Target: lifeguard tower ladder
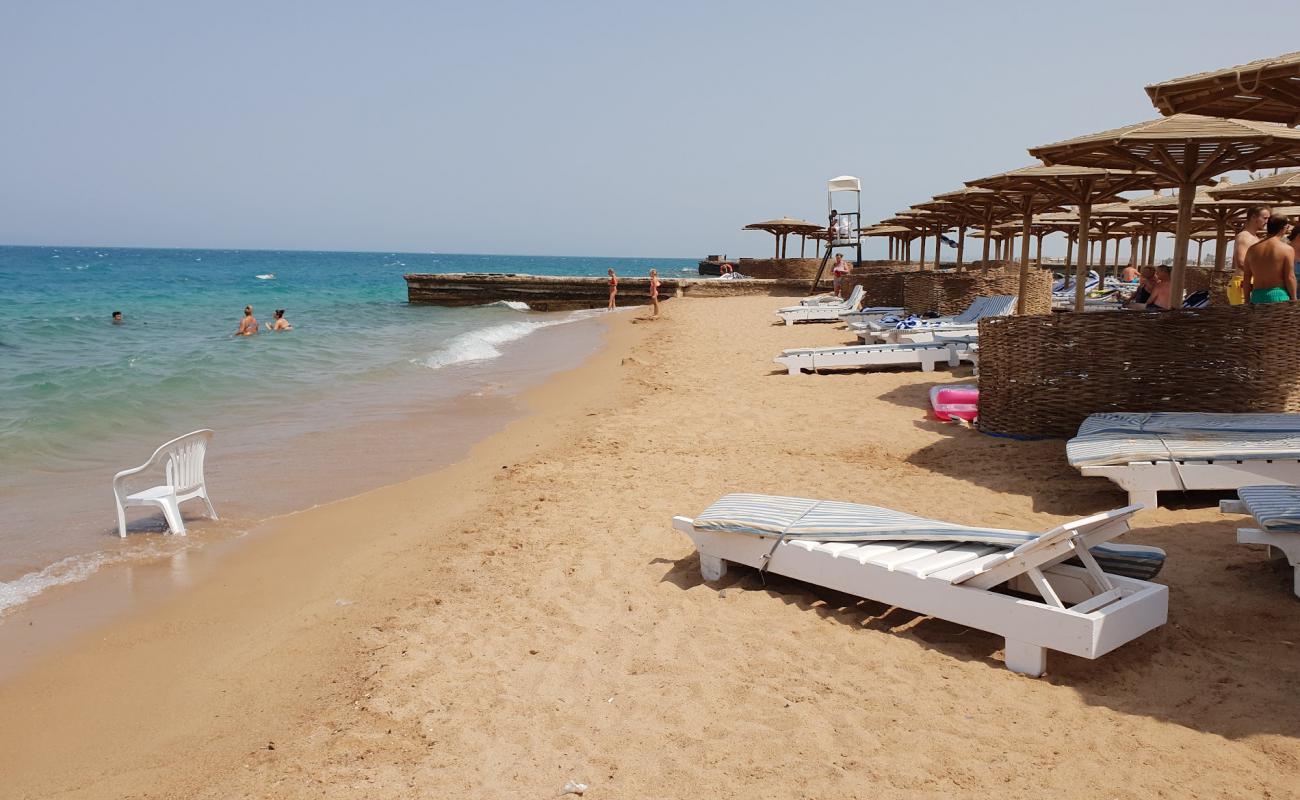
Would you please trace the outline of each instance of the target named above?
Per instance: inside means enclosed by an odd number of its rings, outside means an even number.
[[[859,232],[861,213],[861,199],[860,180],[856,177],[844,175],[828,180],[828,233],[827,246],[812,286],[812,292],[816,292],[832,254],[836,248],[854,248],[856,255],[854,262],[855,268],[860,268],[862,261],[862,246]],[[855,205],[850,209],[836,209],[836,193],[852,192]],[[829,222],[833,211],[835,215],[833,224]]]

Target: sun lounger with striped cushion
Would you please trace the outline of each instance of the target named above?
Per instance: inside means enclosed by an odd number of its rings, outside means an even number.
[[[963,526],[876,507],[848,503],[750,494],[726,495],[695,518],[674,517],[674,527],[692,538],[698,550],[703,578],[712,581],[724,577],[728,563],[741,564],[1001,635],[1006,638],[1005,663],[1013,671],[1036,676],[1045,672],[1047,648],[1095,659],[1167,621],[1167,587],[1149,582],[1163,565],[1164,553],[1158,549],[1108,543],[1128,530],[1128,520],[1140,507],[1133,506],[1076,520],[1037,536],[1023,531]]]
[[[957,337],[932,342],[864,345],[849,345],[836,347],[787,349],[773,360],[787,369],[789,375],[799,375],[805,370],[813,372],[824,369],[870,369],[888,366],[917,365],[924,372],[932,372],[939,363],[956,366],[963,360],[973,360],[968,353],[968,346],[976,340],[972,337]]]
[[[1221,501],[1220,506],[1222,512],[1248,514],[1254,518],[1258,528],[1240,528],[1237,532],[1237,542],[1245,544],[1262,544],[1268,546],[1272,554],[1286,558],[1293,570],[1293,592],[1300,598],[1300,486],[1261,485],[1238,488],[1238,500]]]
[[[889,317],[879,320],[850,325],[863,342],[879,341],[886,342],[897,342],[905,335],[916,340],[939,331],[953,333],[973,333],[977,331],[979,320],[988,317],[1005,316],[1014,312],[1016,297],[1009,295],[977,297],[963,313],[950,317],[942,317],[927,319],[919,318],[891,321]]]
[[[1300,414],[1120,413],[1092,415],[1081,424],[1078,435],[1067,443],[1067,460],[1084,475],[1109,478],[1129,493],[1129,502],[1155,507],[1160,491],[1187,490],[1228,490],[1256,484],[1300,484]]]
[[[855,285],[849,297],[842,301],[830,304],[799,305],[782,308],[775,312],[788,326],[800,321],[838,321],[840,313],[856,311],[864,297],[865,293],[862,285]]]

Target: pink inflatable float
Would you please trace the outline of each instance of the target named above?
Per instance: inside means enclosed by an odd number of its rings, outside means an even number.
[[[971,422],[978,417],[978,387],[971,385],[946,385],[933,387],[930,392],[930,400],[936,416],[939,420],[950,421],[957,417]]]

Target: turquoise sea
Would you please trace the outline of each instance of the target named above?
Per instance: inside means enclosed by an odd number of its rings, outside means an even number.
[[[0,504],[0,614],[54,584],[68,582],[123,556],[122,547],[160,547],[156,519],[135,523],[125,545],[117,541],[110,484],[115,471],[141,463],[165,439],[205,426],[217,430],[209,460],[219,513],[248,520],[333,498],[304,490],[291,478],[321,470],[320,485],[353,491],[423,470],[422,454],[437,446],[439,431],[453,434],[503,403],[502,398],[546,372],[571,366],[596,345],[591,313],[541,314],[503,305],[458,309],[407,305],[402,274],[409,272],[509,272],[556,275],[601,275],[611,266],[622,275],[643,275],[653,266],[666,276],[696,270],[691,260],[385,253],[0,247]],[[263,323],[280,307],[295,330],[246,338],[231,337],[247,303]],[[397,432],[411,414],[442,413],[441,422],[426,425],[428,440],[415,443]],[[355,462],[369,457],[374,480],[359,479]],[[123,324],[112,324],[111,312],[122,311]]]

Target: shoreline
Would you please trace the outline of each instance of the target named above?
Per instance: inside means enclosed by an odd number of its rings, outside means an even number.
[[[620,317],[597,355],[524,394],[530,411],[444,470],[281,519],[223,562],[222,569],[160,606],[129,615],[75,642],[0,688],[0,769],[15,797],[259,797],[558,796],[566,780],[582,781],[596,797],[929,797],[997,793],[1003,797],[1161,795],[1174,785],[1191,797],[1286,796],[1300,765],[1300,703],[1294,696],[1300,623],[1290,611],[1289,577],[1232,538],[1236,522],[1203,505],[1181,502],[1140,514],[1126,541],[1163,547],[1170,559],[1159,581],[1171,587],[1169,624],[1094,662],[1053,652],[1046,679],[1026,679],[1003,668],[998,637],[784,579],[735,568],[721,584],[704,584],[692,546],[668,525],[673,514],[695,514],[728,490],[853,500],[974,524],[1037,530],[1124,502],[1112,484],[1069,470],[1059,441],[1013,442],[934,422],[925,413],[929,386],[967,380],[969,369],[787,376],[769,361],[780,348],[843,342],[835,326],[773,324],[780,298],[674,299],[654,325]]]
[[[131,535],[119,541],[115,530],[100,533],[101,548],[70,554],[53,563],[0,584],[14,596],[31,583],[31,596],[0,609],[0,680],[21,671],[25,665],[78,632],[90,630],[143,604],[156,604],[218,568],[223,558],[255,533],[288,516],[424,475],[462,459],[474,445],[528,414],[521,399],[532,387],[574,367],[602,347],[611,322],[595,316],[565,320],[561,319],[503,347],[501,355],[483,363],[475,377],[460,376],[463,394],[424,398],[411,386],[396,384],[388,387],[407,399],[376,409],[369,418],[342,425],[330,425],[291,442],[292,468],[287,474],[265,474],[253,497],[239,493],[247,479],[231,487],[226,473],[250,456],[263,463],[268,456],[247,451],[253,430],[224,431],[216,447],[235,447],[233,453],[219,451],[209,460],[208,475],[222,518],[214,522],[187,508],[188,537],[176,537],[159,528],[160,516],[130,514]],[[347,472],[323,464],[337,453],[350,453]],[[429,451],[415,445],[425,440],[437,446]],[[263,474],[272,471],[269,463],[257,464]],[[48,574],[52,579],[43,585],[34,585]]]

